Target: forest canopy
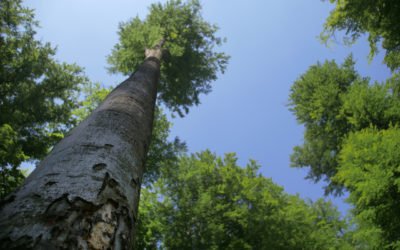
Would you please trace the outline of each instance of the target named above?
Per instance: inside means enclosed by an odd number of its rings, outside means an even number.
[[[77,123],[72,111],[78,106],[78,96],[82,87],[88,83],[87,77],[83,74],[82,69],[78,65],[58,62],[54,57],[56,50],[48,43],[43,43],[35,38],[37,23],[34,19],[33,11],[22,6],[22,0],[6,0],[0,2],[0,110],[0,172],[1,176],[0,197],[4,196],[19,185],[24,177],[19,167],[23,161],[37,161],[46,156],[51,146],[62,138],[64,133]]]
[[[330,0],[335,6],[326,21],[322,35],[324,41],[332,39],[336,31],[345,31],[344,40],[353,44],[365,33],[368,37],[371,58],[377,55],[379,46],[383,47],[385,54],[384,61],[392,71],[392,76],[381,82],[372,82],[369,77],[363,77],[356,72],[354,59],[350,55],[341,66],[334,61],[326,61],[312,66],[294,82],[290,94],[290,108],[299,122],[305,126],[304,144],[295,147],[291,158],[293,167],[309,167],[308,177],[316,181],[323,179],[328,182],[325,192],[341,194],[344,189],[349,193],[349,202],[353,205],[352,214],[359,227],[354,236],[371,238],[369,248],[399,249],[400,245],[399,215],[400,179],[398,166],[400,165],[398,147],[400,116],[400,97],[399,92],[400,80],[398,70],[400,65],[399,48],[400,43],[399,30],[400,5],[398,1],[385,0],[377,1],[362,1]]]
[[[200,0],[172,0],[151,4],[145,17],[137,16],[119,24],[117,42],[107,57],[110,72],[130,77],[123,83],[136,80],[135,71],[146,72],[146,50],[161,49],[162,58],[150,62],[159,66],[160,80],[154,94],[158,99],[153,113],[126,115],[139,118],[132,123],[143,125],[140,119],[146,115],[152,119],[150,145],[142,138],[133,140],[133,149],[143,145],[139,152],[146,152],[144,160],[134,160],[145,166],[143,177],[129,179],[129,185],[122,186],[118,180],[102,161],[110,155],[115,144],[86,145],[90,150],[103,149],[98,163],[90,165],[91,181],[100,183],[100,191],[94,194],[117,192],[118,199],[105,199],[112,211],[103,217],[92,211],[106,211],[99,204],[93,205],[81,198],[69,199],[67,194],[54,201],[42,214],[52,211],[51,219],[42,216],[49,226],[64,220],[51,234],[58,240],[70,239],[60,231],[74,227],[88,239],[94,234],[94,225],[86,231],[81,226],[101,222],[103,244],[120,244],[116,235],[124,230],[136,231],[135,249],[400,249],[400,72],[400,3],[395,0],[362,1],[330,0],[333,8],[320,28],[323,42],[334,41],[338,35],[349,46],[367,38],[370,60],[384,53],[384,63],[390,70],[390,76],[383,80],[376,80],[359,69],[356,56],[322,60],[303,68],[289,89],[289,109],[304,129],[303,140],[294,147],[290,159],[292,167],[308,169],[307,179],[325,184],[324,190],[327,197],[313,200],[291,193],[266,176],[271,173],[253,159],[243,166],[235,153],[213,152],[210,148],[195,152],[173,133],[170,116],[188,114],[190,108],[200,104],[200,96],[210,93],[219,74],[225,72],[230,57],[224,52],[226,39],[219,35],[219,27],[204,20]],[[113,90],[108,84],[91,82],[81,66],[56,60],[56,47],[39,39],[36,32],[39,26],[32,9],[26,8],[22,0],[2,0],[0,7],[0,210],[16,198],[14,191],[21,185],[28,173],[20,168],[22,164],[36,164],[50,154],[55,144],[95,112]],[[270,121],[276,118],[269,114],[253,112],[247,106],[255,96],[245,97],[255,85],[264,96],[264,89],[250,81],[268,83],[275,67],[265,67],[264,71],[256,70],[258,56],[266,66],[269,59],[259,50],[271,50],[254,46],[261,53],[236,60],[235,70],[243,72],[238,78],[247,88],[234,98],[244,106],[249,127],[244,127],[237,108],[229,111],[237,116],[223,129],[230,132],[230,137],[218,138],[230,145],[253,132],[263,140],[260,131],[247,131],[258,123],[257,117],[267,116]],[[123,223],[116,211],[129,211],[117,201],[134,199],[117,191],[135,189],[135,199],[140,196],[139,210]],[[345,216],[328,198],[347,194],[351,208]],[[203,116],[200,120],[206,129],[214,129],[221,118]],[[251,39],[250,33],[244,33],[232,43],[238,45],[241,39]],[[47,181],[43,188],[49,190],[58,185],[55,181]],[[119,173],[120,179],[127,179],[135,170]],[[280,64],[278,59],[272,64],[289,72],[288,65]],[[289,51],[296,66],[302,58],[293,59],[297,52]],[[34,193],[34,202],[48,198]],[[104,119],[116,128],[126,128],[120,124],[112,124],[112,119]],[[106,230],[125,223],[113,233]],[[96,220],[82,218],[92,212]],[[257,143],[245,146],[255,152]],[[67,173],[69,178],[81,178],[74,173]],[[141,106],[140,101],[132,101],[131,106]],[[227,105],[221,97],[217,105]],[[64,188],[77,185],[71,181]],[[268,31],[257,27],[257,33]],[[266,83],[270,92],[276,90]],[[113,99],[110,105],[121,101]],[[115,220],[104,226],[106,220]],[[236,131],[241,126],[245,132]],[[287,129],[282,125],[279,130]]]

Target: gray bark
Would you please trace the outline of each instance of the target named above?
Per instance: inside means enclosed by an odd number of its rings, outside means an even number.
[[[160,49],[146,52],[147,58],[137,71],[110,93],[106,99],[92,114],[55,146],[51,152],[26,180],[22,187],[0,203],[0,249],[132,249],[134,237],[134,227],[136,219],[145,158],[151,137],[154,108],[160,71]]]

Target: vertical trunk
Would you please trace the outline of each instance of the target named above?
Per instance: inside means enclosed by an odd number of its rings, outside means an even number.
[[[136,219],[145,158],[151,136],[154,108],[160,71],[160,49],[147,52],[147,58],[137,71],[117,87],[94,112],[59,143],[27,179],[22,187],[0,204],[0,249],[131,249],[134,236],[134,223]]]

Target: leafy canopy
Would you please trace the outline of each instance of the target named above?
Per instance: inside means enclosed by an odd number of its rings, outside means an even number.
[[[349,124],[346,118],[341,116],[341,109],[343,105],[342,95],[347,92],[351,85],[356,81],[362,81],[354,69],[354,62],[350,56],[341,66],[337,65],[334,61],[330,61],[312,66],[301,76],[295,82],[291,88],[290,97],[290,110],[295,114],[298,122],[305,125],[304,144],[300,146],[296,146],[291,157],[292,166],[297,167],[311,167],[307,177],[317,182],[322,178],[328,181],[336,174],[337,162],[337,155],[340,150],[342,138],[346,135],[350,128]],[[340,187],[331,181],[326,188],[327,193],[336,190],[340,192]]]
[[[43,158],[48,152],[49,148],[62,137],[64,132],[75,124],[75,120],[70,111],[77,106],[77,98],[80,87],[88,81],[78,66],[64,63],[59,63],[53,57],[56,51],[48,43],[44,44],[34,39],[36,24],[32,10],[22,7],[21,0],[1,0],[0,5],[0,113],[0,173],[1,177],[0,197],[4,196],[19,184],[24,177],[18,167],[24,160],[35,160]]]
[[[400,191],[399,180],[399,149],[400,100],[399,96],[400,78],[399,72],[400,64],[400,2],[396,0],[379,0],[373,1],[351,0],[329,0],[336,5],[326,21],[321,38],[326,41],[332,37],[336,31],[346,31],[345,42],[351,44],[367,32],[370,46],[370,57],[376,55],[380,43],[386,51],[385,62],[395,73],[384,83],[371,83],[369,79],[360,77],[355,71],[353,59],[349,58],[340,67],[333,61],[313,66],[294,83],[290,93],[291,109],[300,123],[305,125],[304,144],[296,147],[292,156],[292,165],[298,167],[311,167],[308,177],[317,181],[323,177],[329,184],[325,191],[340,193],[344,187],[350,194],[349,202],[355,206],[352,212],[357,226],[350,236],[354,242],[359,242],[360,249],[400,249],[399,206]]]
[[[359,223],[372,225],[369,231],[373,230],[374,234],[382,237],[383,241],[381,247],[385,244],[388,249],[399,249],[400,245],[400,174],[399,176],[400,156],[399,152],[400,144],[400,129],[397,127],[393,127],[386,130],[380,130],[376,128],[369,128],[351,134],[346,140],[340,155],[340,165],[338,173],[334,178],[339,182],[343,183],[350,192],[349,199],[354,206],[354,212]]]
[[[338,30],[342,30],[346,32],[345,42],[354,43],[363,33],[368,33],[368,39],[370,46],[370,57],[376,55],[380,41],[382,46],[386,51],[385,61],[392,70],[396,70],[400,68],[400,1],[396,0],[375,0],[371,1],[359,0],[330,0],[330,2],[336,4],[334,9],[326,21],[322,35],[322,39],[326,41]]]
[[[354,70],[354,63],[350,57],[341,66],[332,61],[319,64],[313,66],[294,83],[291,90],[291,108],[300,123],[305,125],[304,144],[295,148],[292,157],[292,165],[298,167],[310,167],[309,177],[317,181],[323,177],[330,183],[325,191],[339,193],[344,188],[350,192],[350,201],[354,206],[353,214],[358,227],[352,237],[354,241],[369,239],[368,244],[374,249],[381,249],[383,245],[390,249],[396,249],[400,248],[399,207],[400,190],[399,171],[400,160],[398,150],[400,146],[400,136],[398,127],[400,123],[400,77],[396,73],[384,83],[370,83],[369,79],[360,77]]]
[[[253,160],[244,168],[237,165],[237,159],[235,154],[226,154],[224,158],[219,157],[207,151],[181,157],[175,166],[169,166],[172,171],[166,172],[161,177],[151,188],[143,189],[139,206],[138,242],[136,249],[316,249],[348,249],[349,244],[343,235],[347,223],[339,218],[339,212],[328,202],[321,200],[314,202],[306,202],[298,197],[284,193],[282,188],[276,185],[269,179],[257,174],[259,167]]]
[[[292,85],[290,96],[290,109],[296,116],[298,121],[305,126],[304,144],[294,148],[294,152],[291,157],[292,165],[296,167],[310,167],[308,178],[318,181],[323,177],[329,184],[326,188],[327,192],[340,192],[343,185],[331,179],[338,173],[338,156],[349,133],[361,130],[372,126],[381,129],[386,129],[393,125],[400,123],[399,76],[395,75],[384,84],[371,84],[368,78],[362,78],[354,69],[354,61],[350,55],[342,65],[337,65],[335,61],[330,61],[312,66]]]
[[[201,7],[198,0],[192,0],[185,2],[178,0],[171,0],[163,5],[159,3],[151,5],[148,16],[142,20],[138,17],[120,25],[119,31],[120,41],[115,46],[111,54],[108,58],[111,72],[120,72],[126,75],[132,73],[145,58],[145,49],[153,48],[162,42],[162,56],[161,77],[158,89],[158,97],[167,107],[181,115],[188,112],[190,106],[199,104],[199,95],[211,92],[211,82],[216,80],[218,71],[224,72],[229,58],[225,53],[215,51],[215,47],[222,44],[222,39],[216,36],[217,26],[207,23],[201,16]]]

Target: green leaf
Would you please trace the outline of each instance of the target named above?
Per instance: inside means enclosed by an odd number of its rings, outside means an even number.
[[[170,109],[181,115],[187,114],[189,107],[200,104],[199,96],[211,92],[211,82],[217,79],[217,73],[225,70],[229,57],[224,53],[216,51],[215,47],[221,45],[221,39],[215,35],[218,29],[215,25],[211,25],[203,19],[200,12],[201,8],[199,2],[195,0],[184,2],[177,0],[170,0],[163,5],[159,3],[151,5],[148,16],[142,20],[137,17],[128,22],[121,24],[119,32],[120,40],[115,46],[108,60],[111,72],[120,72],[126,75],[133,73],[144,59],[146,48],[152,48],[164,40],[160,82],[158,90],[158,98]]]

